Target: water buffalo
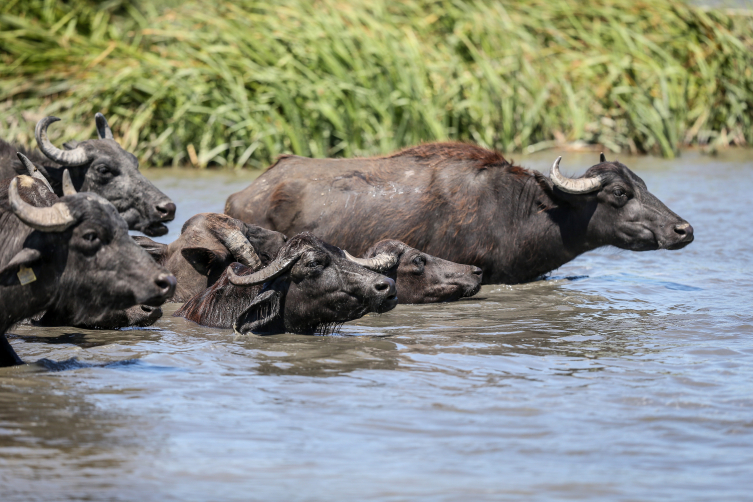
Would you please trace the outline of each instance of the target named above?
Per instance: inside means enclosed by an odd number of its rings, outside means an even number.
[[[128,227],[112,204],[96,194],[84,193],[65,196],[49,204],[48,189],[43,183],[27,175],[0,182],[0,260],[0,367],[22,363],[3,334],[10,326],[41,311],[68,312],[74,322],[87,319],[95,321],[113,309],[124,309],[140,303],[150,306],[159,306],[174,293],[176,278],[159,265],[128,236]]]
[[[398,293],[398,303],[405,304],[431,303],[452,301],[475,295],[481,288],[482,272],[479,267],[454,263],[422,252],[398,240],[389,239],[378,242],[363,255],[365,259],[349,258],[371,268],[369,260],[379,255],[395,257],[395,265],[376,270],[395,281]]]
[[[70,312],[57,310],[53,308],[34,317],[33,323],[40,326],[62,326],[66,325],[89,329],[117,329],[125,327],[144,327],[154,324],[162,315],[162,308],[145,305],[137,305],[124,310],[113,310],[103,315],[99,315],[94,319],[81,318]],[[33,195],[34,200],[29,202],[38,207],[48,207],[53,205],[60,199],[53,193],[48,181],[31,162],[27,157],[19,153],[18,158],[28,170],[30,176],[40,181],[48,190],[28,190],[24,193]],[[62,190],[64,195],[72,195],[77,193],[73,187],[69,172],[64,170],[62,182]]]
[[[62,195],[62,174],[65,167],[70,171],[74,187],[78,190],[97,193],[112,203],[132,230],[138,230],[150,236],[160,236],[166,234],[168,230],[164,223],[174,220],[176,205],[139,172],[137,157],[122,149],[115,140],[104,116],[99,112],[95,118],[99,139],[65,143],[67,150],[61,150],[52,145],[47,136],[47,127],[59,118],[47,117],[38,122],[35,131],[36,141],[43,155],[37,151],[11,145],[0,139],[0,179],[26,173],[26,169],[15,157],[16,150],[27,156],[49,181],[57,195]]]
[[[311,234],[305,233],[291,238],[282,248],[273,262],[258,271],[239,263],[232,264],[213,286],[189,300],[174,314],[206,326],[226,328],[232,327],[240,333],[275,334],[286,332],[310,334],[335,332],[342,323],[359,318],[370,312],[382,313],[391,310],[397,303],[395,281],[353,262],[340,249],[325,243]],[[366,263],[372,267],[392,267],[395,258],[379,256]]]
[[[183,226],[180,237],[169,245],[161,244],[144,237],[133,237],[151,256],[177,277],[178,285],[172,301],[183,302],[215,283],[231,263],[238,262],[255,269],[272,261],[287,240],[283,234],[253,225],[249,225],[223,214],[209,213],[201,213],[190,218]]]
[[[225,210],[227,215],[288,234],[306,231],[359,255],[381,239],[394,238],[425,252],[454,262],[472,264],[482,268],[484,283],[519,283],[533,280],[590,250],[609,245],[631,250],[680,249],[693,241],[693,228],[650,193],[643,181],[622,163],[603,158],[580,178],[570,179],[559,173],[559,158],[552,167],[549,177],[508,163],[500,153],[467,143],[436,143],[413,147],[386,157],[359,159],[312,159],[285,155],[247,188],[228,197]]]

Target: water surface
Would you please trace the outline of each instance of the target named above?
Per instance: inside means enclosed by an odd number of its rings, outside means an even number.
[[[647,182],[649,189],[695,227],[696,241],[683,250],[637,253],[605,248],[582,256],[552,273],[551,279],[518,286],[484,286],[477,296],[452,304],[396,307],[395,311],[346,324],[339,336],[235,337],[231,330],[204,328],[170,315],[178,305],[167,305],[165,317],[150,329],[107,331],[17,326],[10,341],[28,366],[0,370],[0,499],[4,501],[55,500],[458,500],[750,500],[753,483],[753,271],[750,202],[753,191],[753,151],[731,151],[714,158],[688,152],[679,159],[621,158]],[[146,172],[178,205],[177,219],[163,242],[173,241],[185,219],[200,211],[222,211],[227,194],[247,186],[254,174],[169,171]],[[564,153],[563,172],[578,173],[598,160],[595,154]],[[557,151],[521,159],[521,165],[547,171]]]

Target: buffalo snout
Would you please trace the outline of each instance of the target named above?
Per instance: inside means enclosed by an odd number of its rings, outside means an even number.
[[[395,281],[387,277],[379,276],[372,284],[372,288],[374,292],[377,305],[374,310],[379,313],[387,312],[395,307],[398,301]]]
[[[164,201],[156,205],[156,210],[160,217],[160,221],[168,222],[174,220],[176,210],[176,206],[173,202],[168,200],[169,201]]]
[[[670,241],[667,246],[667,249],[674,250],[681,249],[694,241],[694,228],[687,222],[683,222],[678,224],[672,225],[672,235],[669,240]]]
[[[146,305],[155,307],[161,305],[171,298],[174,295],[177,284],[177,280],[173,274],[162,272],[156,276],[153,283],[156,288],[157,292],[152,296],[142,303]]]

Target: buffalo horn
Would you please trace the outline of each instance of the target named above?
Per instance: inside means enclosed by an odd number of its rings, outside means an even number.
[[[27,169],[30,176],[43,182],[48,189],[53,192],[52,188],[49,182],[46,178],[27,157],[19,152],[17,152],[17,156],[19,159]]]
[[[40,150],[49,158],[54,161],[66,166],[75,166],[84,164],[89,161],[88,156],[83,147],[79,146],[69,151],[60,150],[49,141],[47,134],[47,128],[52,123],[60,120],[59,118],[50,116],[44,118],[37,123],[35,130],[35,136]]]
[[[18,178],[14,178],[9,187],[9,203],[14,214],[23,222],[34,229],[46,232],[62,232],[75,223],[76,220],[65,203],[59,202],[50,207],[36,207],[26,202],[20,197],[17,186],[18,182]]]
[[[606,162],[606,158],[603,152],[601,153],[600,154],[600,162],[602,163]]]
[[[65,196],[71,195],[75,195],[77,192],[73,185],[69,171],[66,168],[63,173],[63,180],[62,184],[63,194]]]
[[[587,178],[568,178],[562,175],[559,170],[559,164],[561,160],[561,156],[556,159],[551,168],[550,173],[550,177],[554,185],[562,191],[573,194],[581,194],[591,192],[600,188],[602,183],[599,177]]]
[[[380,272],[388,270],[394,266],[398,261],[398,257],[388,253],[381,253],[374,257],[370,258],[357,258],[349,254],[347,251],[343,250],[346,257],[351,261],[368,269]]]
[[[239,229],[223,227],[215,228],[215,234],[222,243],[233,255],[235,260],[255,270],[261,266],[261,261],[254,249],[244,234]]]
[[[278,257],[266,267],[249,275],[241,276],[237,275],[232,269],[232,265],[228,267],[227,271],[229,282],[237,286],[251,286],[264,283],[282,274],[292,267],[299,258],[302,250],[291,257],[282,258]]]
[[[97,113],[95,116],[95,121],[98,134],[100,139],[114,139],[113,134],[106,119],[102,113]]]

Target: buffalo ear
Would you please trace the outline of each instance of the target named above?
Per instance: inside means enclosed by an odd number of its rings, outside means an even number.
[[[191,248],[183,248],[181,251],[182,256],[190,263],[197,272],[205,276],[209,276],[216,267],[224,268],[227,257],[226,253],[224,254],[201,247],[195,247]]]
[[[275,328],[275,323],[284,332],[284,325],[282,321],[281,310],[283,292],[276,289],[268,289],[258,294],[249,307],[239,316],[234,325],[234,329],[242,334],[246,334],[250,332],[267,333],[276,333],[281,330]]]
[[[141,236],[131,236],[134,241],[151,256],[156,262],[161,264],[166,257],[167,253],[168,245],[156,242],[147,237]]]
[[[5,286],[11,286],[21,284],[17,274],[22,267],[26,268],[30,268],[32,264],[38,261],[42,257],[41,252],[35,249],[24,248],[16,254],[4,268],[0,269],[0,285]]]

